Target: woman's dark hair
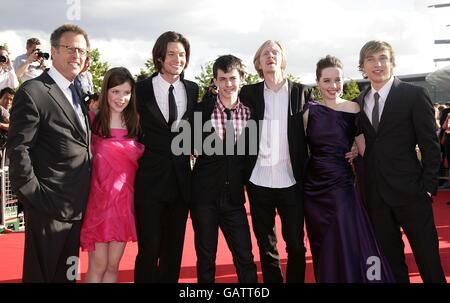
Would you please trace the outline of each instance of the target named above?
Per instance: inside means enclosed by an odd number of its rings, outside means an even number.
[[[322,72],[325,68],[334,67],[338,68],[343,69],[343,65],[341,61],[336,57],[329,55],[325,56],[327,57],[321,59],[317,62],[316,69],[316,77],[317,81],[319,81],[322,74]]]
[[[131,97],[129,103],[123,111],[122,116],[123,121],[127,128],[128,132],[127,138],[133,138],[137,136],[139,132],[139,115],[138,115],[135,97],[135,80],[129,71],[123,67],[117,67],[109,70],[104,76],[99,102],[99,110],[96,116],[95,116],[92,129],[95,134],[108,138],[111,137],[110,126],[110,107],[108,101],[108,90],[112,88],[127,82],[131,85]]]

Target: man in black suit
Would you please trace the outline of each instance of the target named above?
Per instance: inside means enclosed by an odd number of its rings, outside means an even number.
[[[142,132],[138,140],[145,145],[145,152],[139,163],[135,184],[135,205],[138,241],[138,253],[135,264],[135,282],[165,282],[176,283],[179,278],[186,223],[191,192],[191,171],[189,154],[178,155],[171,150],[172,140],[178,133],[177,126],[180,120],[184,123],[190,123],[192,119],[193,109],[198,97],[198,86],[193,82],[183,79],[183,73],[189,62],[190,52],[190,45],[187,39],[181,34],[171,31],[162,34],[157,40],[153,49],[153,56],[154,64],[158,72],[136,84],[136,94]]]
[[[265,81],[252,85],[243,86],[240,94],[242,101],[252,109],[255,118],[260,124],[257,139],[258,154],[248,158],[247,165],[249,180],[247,187],[251,210],[253,229],[258,243],[264,282],[275,282],[282,283],[283,279],[277,247],[277,239],[275,231],[275,215],[279,214],[282,224],[282,233],[288,256],[286,274],[286,282],[304,282],[305,270],[304,221],[302,182],[307,151],[302,116],[302,110],[304,103],[310,99],[311,91],[305,86],[288,80],[284,74],[286,66],[286,58],[281,44],[276,41],[268,40],[261,45],[254,57],[254,66],[260,76]]]
[[[251,114],[250,109],[242,104],[238,97],[239,88],[245,73],[241,60],[231,55],[220,56],[214,63],[213,68],[214,83],[219,91],[217,97],[213,95],[197,105],[195,110],[194,129],[199,129],[201,138],[196,139],[197,132],[194,131],[194,142],[199,142],[195,147],[197,157],[193,171],[193,187],[192,194],[191,215],[195,236],[195,246],[197,257],[197,277],[199,283],[213,283],[215,279],[215,271],[219,226],[222,231],[233,257],[239,283],[257,283],[256,266],[254,262],[250,232],[246,210],[244,206],[245,201],[244,186],[246,177],[245,158],[249,151],[249,143],[252,129],[256,133],[256,123],[251,123]],[[202,132],[204,125],[208,125],[206,129]],[[257,152],[255,143],[253,151]]]
[[[358,100],[361,107],[360,126],[365,136],[366,144],[364,155],[365,187],[368,211],[381,247],[388,260],[397,282],[409,282],[408,269],[405,261],[404,246],[400,226],[410,242],[423,282],[446,282],[440,261],[438,239],[433,217],[432,196],[436,194],[438,182],[437,178],[440,162],[440,150],[435,128],[434,109],[428,94],[424,88],[405,83],[394,77],[395,58],[392,46],[383,41],[368,41],[360,51],[359,68],[370,81],[372,85],[360,95]],[[417,159],[416,144],[421,150],[421,160]]]
[[[78,95],[73,82],[83,66],[89,49],[89,41],[86,33],[76,25],[66,24],[56,29],[51,36],[51,49],[53,66],[38,77],[25,82],[18,91],[13,102],[7,147],[7,154],[10,160],[10,178],[12,187],[24,207],[26,228],[23,276],[23,282],[75,282],[78,266],[79,242],[81,222],[87,199],[90,179],[90,133],[86,110]]]

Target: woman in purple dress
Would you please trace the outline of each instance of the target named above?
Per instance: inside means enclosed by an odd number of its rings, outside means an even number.
[[[357,103],[339,98],[343,91],[342,64],[336,57],[328,56],[318,61],[316,70],[317,84],[323,99],[322,103],[310,102],[305,106],[304,115],[304,124],[310,152],[304,184],[305,200],[305,220],[312,253],[316,282],[339,283],[393,282],[393,278],[387,263],[379,250],[366,213],[354,184],[354,178],[351,166],[345,157],[346,152],[351,149],[354,141],[357,145],[359,153],[363,155],[365,146],[363,135],[358,133],[355,121],[360,108]]]

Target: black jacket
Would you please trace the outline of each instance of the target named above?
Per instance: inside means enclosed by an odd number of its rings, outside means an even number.
[[[304,129],[302,112],[304,104],[312,99],[312,90],[304,85],[288,80],[289,100],[289,107],[287,120],[288,126],[288,138],[289,150],[293,172],[298,185],[302,187],[306,159],[308,154]],[[259,125],[257,141],[259,153],[259,147],[261,123],[263,123],[265,106],[264,97],[264,82],[245,86],[241,88],[240,96],[244,103],[254,110],[254,118]],[[246,174],[250,177],[257,160],[257,155],[248,156],[246,168],[250,171]]]
[[[427,193],[436,194],[438,184],[438,173],[440,165],[440,148],[435,130],[434,109],[428,94],[424,88],[406,83],[396,78],[386,100],[377,133],[373,127],[364,111],[364,99],[370,88],[363,92],[358,99],[361,109],[359,120],[359,126],[365,135],[366,147],[364,157],[365,184],[367,197],[371,197],[371,191],[378,190],[384,200],[391,206],[412,203],[418,199],[429,199]],[[421,160],[418,159],[415,148],[417,143],[421,152]]]
[[[177,184],[185,203],[190,203],[191,179],[191,170],[189,156],[189,152],[181,155],[175,155],[171,150],[172,139],[179,133],[173,133],[160,110],[154,95],[152,80],[157,74],[154,74],[150,77],[141,81],[136,84],[136,98],[140,117],[141,133],[138,140],[145,145],[145,151],[139,162],[139,167],[136,175],[135,192],[135,203],[140,203],[142,199],[147,201],[150,196],[152,201],[158,201]],[[181,80],[185,86],[187,97],[187,104],[186,111],[181,119],[185,122],[191,123],[194,106],[197,101],[199,89],[196,83],[182,79]]]
[[[246,158],[250,151],[249,145],[252,140],[254,145],[256,145],[255,131],[251,132],[249,126],[252,122],[252,114],[245,127],[234,145],[234,155],[226,155],[222,152],[223,148],[217,153],[209,154],[205,153],[204,144],[206,140],[208,147],[212,139],[219,144],[218,147],[222,146],[223,142],[211,126],[208,130],[201,133],[193,133],[194,142],[193,146],[196,154],[198,154],[193,171],[192,203],[197,204],[214,203],[219,197],[225,186],[228,186],[232,205],[233,204],[237,205],[245,203],[244,186],[248,178],[246,166]],[[201,115],[201,119],[195,119],[195,123],[201,123],[202,128],[210,119],[215,106],[216,96],[209,98],[205,98],[204,101],[198,104],[195,109],[195,115]],[[195,136],[201,136],[201,140],[196,140]],[[194,129],[202,129],[195,126]]]

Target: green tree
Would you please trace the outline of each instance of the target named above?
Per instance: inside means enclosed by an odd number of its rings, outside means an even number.
[[[319,89],[316,85],[314,88],[313,86],[313,97],[315,101],[321,101],[323,100]]]
[[[244,85],[255,84],[261,81],[261,79],[258,74],[246,73],[244,80]]]
[[[344,94],[342,97],[343,99],[348,100],[353,100],[359,96],[361,92],[360,91],[358,84],[356,80],[352,80],[345,85],[344,86]]]
[[[151,56],[145,63],[145,68],[141,68],[139,74],[135,75],[136,79],[138,80],[147,78],[157,71],[157,70],[154,64],[153,59]]]
[[[207,90],[208,86],[210,86],[211,82],[213,78],[213,68],[212,70],[213,65],[213,61],[210,61],[206,64],[201,66],[201,70],[200,75],[196,76],[195,77],[196,81],[199,86],[199,100],[203,100],[202,99]]]
[[[94,87],[94,91],[95,93],[99,93],[101,89],[103,78],[105,74],[109,68],[109,64],[106,62],[101,62],[100,59],[100,55],[101,57],[99,50],[96,48],[90,51],[91,65],[89,69],[90,73],[92,74]]]
[[[287,79],[293,82],[295,82],[300,83],[300,82],[299,78],[290,73],[287,75]]]

